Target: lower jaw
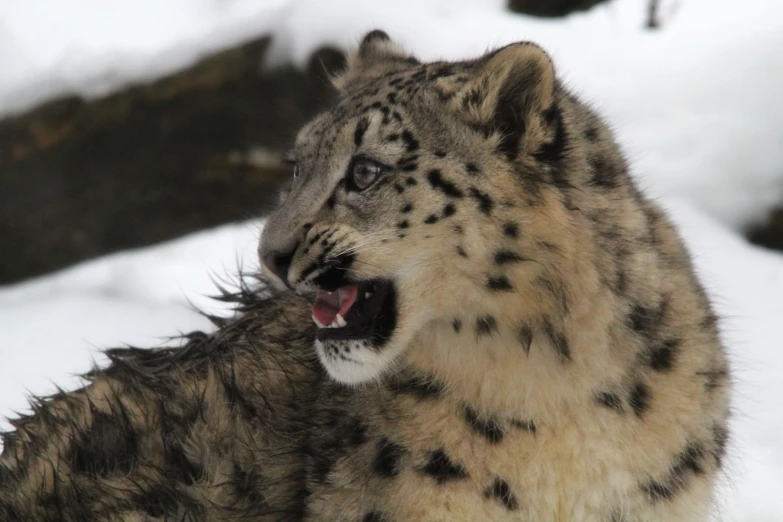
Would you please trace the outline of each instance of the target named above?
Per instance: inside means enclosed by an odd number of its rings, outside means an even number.
[[[393,283],[386,281],[367,282],[366,284],[376,284],[376,299],[367,303],[362,303],[362,309],[350,310],[346,316],[347,326],[340,328],[318,328],[316,339],[323,342],[336,341],[366,341],[375,345],[385,343],[392,333],[396,326],[397,310],[396,292]]]

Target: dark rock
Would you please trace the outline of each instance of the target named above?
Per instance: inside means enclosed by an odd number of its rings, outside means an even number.
[[[511,11],[541,17],[562,17],[576,11],[583,11],[609,0],[509,0],[508,7]]]
[[[316,51],[306,72],[287,67],[267,71],[263,66],[270,39],[265,37],[208,57],[189,68],[152,83],[134,86],[91,102],[72,95],[49,102],[25,114],[0,121],[0,269],[0,284],[7,284],[114,251],[163,241],[189,232],[262,214],[276,201],[277,187],[289,175],[278,159],[291,144],[297,128],[331,100],[334,93],[326,77],[345,64],[341,52],[328,48]]]
[[[783,205],[773,210],[765,223],[752,227],[748,232],[747,237],[752,243],[772,249],[783,250]]]

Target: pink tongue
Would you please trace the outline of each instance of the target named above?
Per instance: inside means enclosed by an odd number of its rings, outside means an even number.
[[[318,291],[315,302],[312,309],[312,313],[319,323],[326,325],[330,325],[335,319],[338,313],[344,318],[347,312],[356,300],[358,293],[358,284],[352,284],[338,288],[335,292]]]

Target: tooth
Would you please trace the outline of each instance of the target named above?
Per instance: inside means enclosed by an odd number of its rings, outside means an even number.
[[[369,299],[372,295],[372,293],[370,292],[366,292],[364,296],[366,298],[364,299]]]
[[[316,325],[320,328],[324,328],[328,325],[326,325],[322,323],[316,318],[314,314],[313,313],[312,318]]]
[[[336,320],[335,320],[327,327],[330,328],[338,328],[338,324]]]
[[[346,326],[347,324],[346,320],[339,314],[337,314],[336,318],[336,322],[341,328]]]

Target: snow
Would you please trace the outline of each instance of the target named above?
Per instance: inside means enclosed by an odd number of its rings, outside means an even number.
[[[352,47],[366,30],[382,26],[398,41],[424,59],[473,57],[491,47],[523,39],[538,41],[552,54],[568,83],[611,120],[640,177],[652,195],[684,197],[734,229],[741,229],[762,220],[783,196],[783,147],[778,146],[783,129],[783,104],[778,96],[783,79],[783,8],[778,0],[750,0],[740,5],[732,0],[663,0],[663,30],[642,31],[646,0],[618,0],[562,21],[541,20],[507,13],[502,0],[375,0],[265,0],[172,0],[162,3],[151,0],[117,4],[94,0],[71,1],[39,0],[32,2],[0,2],[0,114],[17,112],[57,93],[70,92],[95,97],[125,84],[154,79],[195,61],[198,57],[261,34],[273,34],[272,63],[304,63],[314,48],[325,44]]]
[[[663,30],[642,31],[646,0],[619,0],[560,21],[538,20],[504,12],[505,0],[329,0],[180,0],[107,3],[100,0],[37,0],[33,2],[0,2],[0,118],[66,92],[96,97],[124,85],[154,79],[195,61],[202,55],[262,34],[273,34],[272,62],[303,64],[311,51],[322,44],[352,47],[366,30],[380,26],[423,59],[464,58],[517,39],[539,41],[553,56],[567,83],[611,121],[642,185],[671,212],[695,258],[696,267],[714,299],[734,365],[737,388],[730,466],[722,491],[721,520],[748,522],[783,520],[783,381],[777,373],[783,362],[779,339],[783,339],[783,255],[751,246],[737,233],[783,201],[783,104],[778,97],[783,88],[783,8],[778,0],[663,0]],[[150,248],[116,254],[0,290],[0,417],[25,408],[25,393],[48,394],[58,385],[69,389],[79,383],[74,376],[105,360],[97,349],[125,344],[152,346],[182,331],[211,327],[191,306],[219,312],[225,308],[203,296],[215,293],[213,279],[257,266],[255,253],[261,222],[224,226]]]
[[[119,253],[75,266],[59,273],[0,289],[0,414],[0,418],[25,409],[27,394],[46,395],[56,391],[55,385],[68,389],[79,384],[78,375],[105,361],[98,349],[125,345],[158,346],[176,335],[197,329],[212,330],[209,321],[193,310],[197,308],[210,313],[229,313],[225,306],[207,297],[217,294],[216,282],[230,288],[239,270],[254,271],[258,266],[255,255],[261,224],[249,222],[198,233],[161,245],[130,252]],[[0,422],[0,430],[9,429],[4,417]]]

